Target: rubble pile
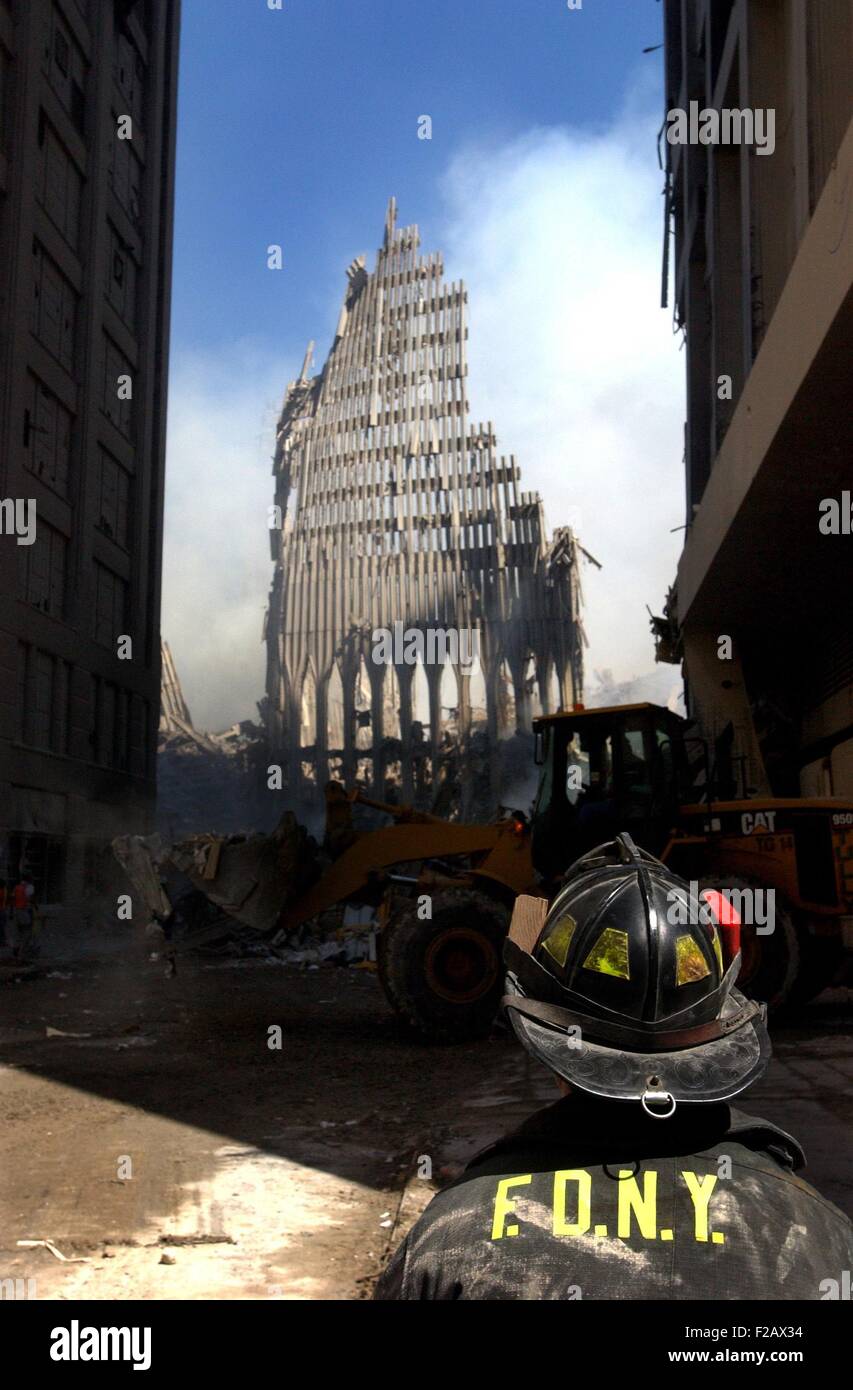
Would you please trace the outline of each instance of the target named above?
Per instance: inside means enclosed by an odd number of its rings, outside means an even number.
[[[257,773],[261,732],[251,721],[244,721],[221,734],[202,734],[192,728],[169,731],[161,729],[158,744],[158,789],[157,822],[159,831],[167,838],[177,838],[212,828],[223,834],[230,834],[258,823]]]
[[[217,734],[196,730],[180,682],[172,653],[167,642],[161,642],[161,698],[157,777],[158,785],[157,830],[170,841],[202,831],[232,834],[251,826],[266,826],[257,795],[258,779],[263,758],[262,729],[246,719]]]
[[[315,970],[325,963],[372,968],[376,958],[374,910],[370,907],[337,906],[288,934],[276,928],[283,908],[302,894],[316,880],[328,858],[289,811],[285,813],[271,835],[232,836],[198,835],[168,846],[159,835],[118,837],[113,842],[113,852],[145,906],[150,920],[147,930],[153,960],[173,960],[187,951],[217,958],[224,964],[287,964]]]
[[[191,926],[209,926],[209,921],[193,919],[201,917],[199,899],[205,900],[215,920],[222,913],[260,934],[273,932],[282,909],[315,881],[321,870],[318,845],[290,812],[285,812],[272,834],[218,836],[208,832],[165,845],[160,835],[117,837],[113,842],[113,852],[154,919],[168,924],[185,896],[168,882],[170,875],[196,891],[180,910],[180,916]]]
[[[275,938],[271,941],[260,940],[254,935],[238,927],[224,941],[207,948],[201,946],[202,953],[219,956],[224,964],[259,961],[265,964],[294,966],[304,970],[315,971],[324,966],[350,966],[363,969],[374,966],[376,958],[376,933],[372,921],[367,925],[347,925],[348,917],[345,910],[337,915],[343,923],[333,930],[328,926],[314,922],[303,925],[284,942]]]

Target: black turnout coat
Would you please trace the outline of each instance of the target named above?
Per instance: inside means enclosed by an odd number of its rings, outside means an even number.
[[[378,1300],[553,1300],[592,1299],[819,1300],[838,1296],[844,1271],[853,1269],[853,1227],[846,1217],[796,1174],[806,1161],[798,1142],[776,1126],[722,1104],[679,1108],[670,1120],[651,1118],[635,1103],[602,1101],[576,1091],[528,1119],[518,1130],[478,1154],[459,1178],[437,1195],[393,1256],[374,1293]]]

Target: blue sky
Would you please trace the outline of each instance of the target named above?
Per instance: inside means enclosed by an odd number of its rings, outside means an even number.
[[[364,251],[372,269],[389,195],[397,196],[400,222],[420,224],[423,251],[443,250],[447,279],[464,279],[470,294],[469,391],[472,419],[495,422],[500,452],[517,454],[524,487],[541,491],[550,527],[571,524],[605,569],[585,571],[589,700],[599,670],[621,681],[644,678],[644,698],[667,698],[675,670],[654,667],[645,603],[658,612],[677,560],[683,516],[683,362],[668,314],[658,308],[663,206],[655,143],[662,117],[661,54],[641,51],[660,42],[662,21],[658,0],[584,0],[580,11],[554,0],[286,0],[280,12],[261,0],[183,0],[163,608],[164,625],[197,726],[216,729],[255,714],[266,670],[260,631],[271,575],[267,529],[274,427],[286,383],[298,374],[307,340],[317,340],[316,370],[329,349],[350,259]],[[267,269],[267,246],[281,244],[285,268]],[[432,140],[418,140],[418,117],[432,118]]]
[[[570,124],[600,130],[609,124],[638,66],[659,67],[660,53],[641,56],[643,46],[660,42],[661,6],[654,0],[584,0],[580,11],[569,11],[564,0],[283,0],[283,10],[271,12],[265,0],[183,0],[173,337],[175,347],[206,348],[246,335],[278,352],[315,335],[323,353],[333,332],[342,267],[353,255],[379,246],[387,197],[396,194],[402,221],[418,220],[426,240],[441,217],[439,186],[453,151],[470,142],[499,146],[531,128]],[[265,248],[275,241],[283,246],[285,270],[279,274],[266,269]],[[417,117],[432,116],[433,140],[417,140]]]

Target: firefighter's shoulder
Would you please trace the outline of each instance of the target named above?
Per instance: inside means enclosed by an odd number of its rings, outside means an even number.
[[[509,1150],[503,1172],[487,1159],[434,1198],[397,1253],[377,1291],[377,1297],[397,1299],[594,1299],[618,1297],[735,1298],[823,1298],[853,1257],[853,1228],[845,1216],[792,1171],[794,1167],[772,1149],[785,1150],[780,1131],[759,1121],[739,1137],[727,1133],[705,1151],[593,1163],[566,1157],[560,1164],[532,1163],[516,1168]],[[625,1283],[626,1269],[642,1270],[642,1278]]]

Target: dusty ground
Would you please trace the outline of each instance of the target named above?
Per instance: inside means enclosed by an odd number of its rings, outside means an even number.
[[[146,960],[144,951],[114,935],[92,951],[52,948],[45,977],[0,986],[0,1278],[33,1279],[30,1295],[40,1298],[366,1298],[383,1261],[448,1169],[556,1094],[550,1081],[505,1035],[458,1048],[422,1048],[400,1036],[371,973],[328,965],[314,972],[253,962],[187,960],[173,981]],[[750,1094],[749,1108],[793,1130],[808,1150],[810,1180],[853,1215],[853,1155],[849,1141],[853,1104],[853,1001],[843,990],[809,1007],[797,1024],[775,1035],[776,1057],[767,1078]],[[46,1239],[77,1263],[62,1263],[45,1248],[23,1249],[17,1241]],[[282,1027],[282,1049],[269,1049],[269,1028]],[[434,1183],[417,1176],[423,1155],[431,1161]]]

